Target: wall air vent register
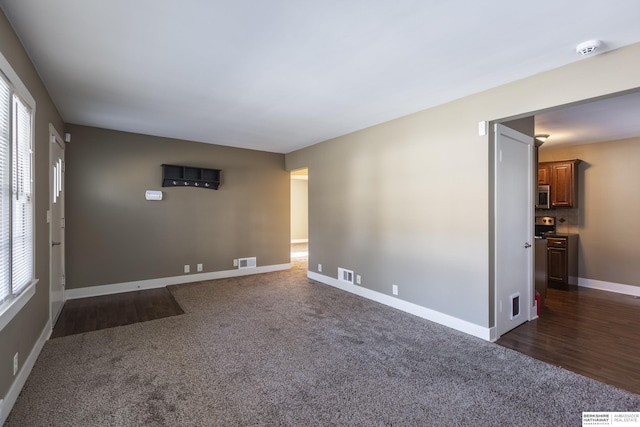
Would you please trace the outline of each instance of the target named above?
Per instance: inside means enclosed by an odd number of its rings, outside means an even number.
[[[255,257],[250,257],[246,258],[239,258],[238,261],[238,269],[253,268],[257,267],[257,258]]]
[[[344,282],[346,282],[352,284],[354,283],[354,273],[353,271],[342,268],[338,268],[338,280]]]

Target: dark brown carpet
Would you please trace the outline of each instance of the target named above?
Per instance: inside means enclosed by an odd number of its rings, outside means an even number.
[[[441,426],[581,426],[581,411],[638,411],[640,396],[632,394],[547,364],[521,354],[307,279],[304,264],[294,262],[294,270],[176,286],[174,294],[186,314],[171,317],[48,340],[7,422],[7,426]]]

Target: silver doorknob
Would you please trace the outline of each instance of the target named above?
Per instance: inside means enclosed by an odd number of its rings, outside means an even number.
[[[524,248],[530,248],[532,245],[530,243],[526,242],[525,241]]]

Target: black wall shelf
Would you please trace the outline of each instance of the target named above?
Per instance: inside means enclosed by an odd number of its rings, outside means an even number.
[[[220,184],[221,170],[196,167],[162,164],[163,170],[163,178],[162,187],[190,187],[203,188],[217,190]]]

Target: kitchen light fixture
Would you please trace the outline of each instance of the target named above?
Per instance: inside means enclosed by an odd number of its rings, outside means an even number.
[[[590,40],[579,44],[576,47],[576,53],[580,54],[583,56],[587,56],[593,54],[601,45],[601,40]]]
[[[534,138],[542,142],[544,142],[551,136],[548,134],[536,134]]]

